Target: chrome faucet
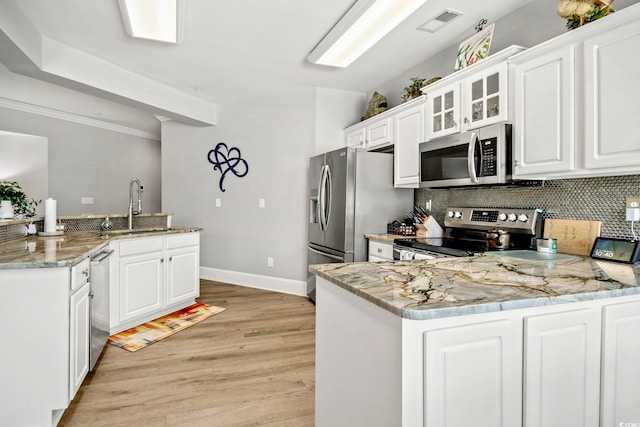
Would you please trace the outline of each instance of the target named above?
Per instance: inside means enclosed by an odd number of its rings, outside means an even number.
[[[137,215],[142,213],[141,200],[142,193],[144,189],[140,182],[139,178],[135,178],[130,181],[129,192],[130,196],[128,212],[128,226],[129,230],[132,230],[132,225],[133,215]],[[137,183],[137,201],[138,205],[136,211],[133,210],[133,185]]]

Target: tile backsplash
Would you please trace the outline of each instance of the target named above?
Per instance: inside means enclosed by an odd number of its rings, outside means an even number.
[[[541,187],[497,187],[493,188],[477,187],[461,189],[417,189],[414,196],[416,205],[424,207],[427,200],[432,200],[432,214],[442,225],[447,207],[482,207],[531,208],[543,209],[542,218],[553,218],[591,220],[602,220],[602,236],[629,239],[632,235],[630,225],[625,219],[625,196],[640,196],[640,175],[612,177],[582,178],[544,181]],[[636,225],[636,231],[640,230],[640,225]]]

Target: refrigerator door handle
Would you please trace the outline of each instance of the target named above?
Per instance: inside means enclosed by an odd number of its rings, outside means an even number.
[[[319,251],[309,247],[308,250],[312,252],[337,261],[344,262],[344,258],[339,256],[334,255]]]
[[[326,169],[326,165],[322,165],[321,174],[319,186],[319,192],[318,196],[319,200],[318,205],[318,216],[320,223],[320,227],[322,231],[326,231],[326,226],[324,214],[326,201],[325,187]]]
[[[332,194],[332,184],[331,173],[329,165],[327,165],[326,168],[325,194],[326,201],[325,220],[325,228],[328,228],[330,222],[331,216]]]

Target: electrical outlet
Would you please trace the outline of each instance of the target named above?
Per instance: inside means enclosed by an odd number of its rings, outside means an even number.
[[[425,207],[427,212],[430,212],[432,208],[432,201],[430,198],[427,202],[426,200]]]
[[[216,198],[215,201],[215,206],[217,207],[221,207],[221,200],[220,198]]]
[[[92,197],[81,197],[81,204],[86,205],[93,205],[94,203],[94,198]]]
[[[258,201],[258,207],[261,208],[265,208],[265,199],[261,198]]]
[[[267,260],[267,266],[269,267],[273,267],[274,265],[274,261],[273,257],[268,257]]]
[[[626,221],[640,221],[640,197],[626,197]]]

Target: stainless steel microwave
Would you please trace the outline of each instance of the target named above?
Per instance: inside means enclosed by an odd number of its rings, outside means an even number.
[[[432,140],[420,144],[420,187],[435,188],[486,185],[511,184],[512,171],[511,125],[503,123],[485,127],[474,130]]]

